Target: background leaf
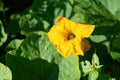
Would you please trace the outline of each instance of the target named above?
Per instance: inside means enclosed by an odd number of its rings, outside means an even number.
[[[2,45],[7,39],[7,34],[5,33],[3,25],[1,21],[0,22],[0,46],[2,46]]]
[[[23,15],[20,19],[19,23],[22,35],[23,34],[27,34],[31,32],[39,31],[43,31],[47,30],[47,29],[49,25],[50,24],[40,18],[41,17],[30,14],[25,14],[27,15]]]
[[[0,80],[12,80],[12,73],[10,69],[6,66],[4,64],[0,63]]]

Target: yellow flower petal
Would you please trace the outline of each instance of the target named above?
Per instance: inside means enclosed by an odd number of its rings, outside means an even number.
[[[76,40],[75,38],[72,42],[73,46],[73,51],[72,49],[73,53],[73,54],[78,55],[84,55],[83,49],[84,49],[82,42],[81,43],[82,40],[76,38]]]
[[[72,44],[69,43],[71,42],[67,42],[67,41],[63,43],[62,43],[58,46],[57,47],[59,53],[66,58],[69,56],[70,56],[71,52],[72,52],[72,48],[73,48]]]
[[[74,32],[77,27],[76,23],[72,21],[68,20],[68,19],[61,16],[59,17],[58,17],[56,21],[57,23],[56,24],[60,25],[65,28],[63,29],[66,30],[68,32]]]
[[[64,42],[66,39],[67,33],[65,32],[63,27],[59,27],[59,25],[55,25],[55,27],[54,25],[48,33],[48,36],[50,40],[53,44],[57,45],[61,42]]]
[[[75,29],[74,33],[80,37],[84,38],[88,38],[91,34],[93,31],[95,27],[95,25],[90,25],[86,24],[76,23],[76,26],[79,26]],[[81,35],[78,35],[79,34]]]

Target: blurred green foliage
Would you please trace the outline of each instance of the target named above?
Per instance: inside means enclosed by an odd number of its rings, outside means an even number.
[[[0,0],[0,70],[1,68],[0,75],[0,80],[56,80],[109,80],[113,79],[120,80],[120,71],[119,73],[120,65],[120,10],[120,0],[16,0]],[[56,49],[56,46],[53,46],[50,42],[47,36],[47,33],[51,27],[55,24],[55,19],[59,16],[63,16],[77,22],[89,24],[94,24],[96,27],[93,33],[90,37],[89,40],[92,46],[91,50],[88,52],[86,52],[84,56],[78,56],[72,55],[68,58],[64,58],[60,56]]]

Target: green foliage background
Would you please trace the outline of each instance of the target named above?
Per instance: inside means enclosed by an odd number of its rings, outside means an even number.
[[[120,80],[120,24],[120,0],[16,0],[4,0],[0,0],[0,80],[56,80],[109,80],[114,79],[116,80]],[[47,33],[51,27],[55,24],[55,19],[59,16],[63,16],[70,19],[70,20],[82,23],[90,24],[94,24],[96,26],[95,29],[93,33],[88,40],[89,40],[92,47],[90,51],[84,54],[86,55],[83,56],[78,56],[72,55],[68,58],[64,58],[57,52],[56,47],[51,44],[47,36]]]

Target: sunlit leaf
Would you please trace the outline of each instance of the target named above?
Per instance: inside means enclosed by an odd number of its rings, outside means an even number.
[[[83,61],[79,64],[81,64],[81,69],[82,75],[83,77],[87,75],[87,74],[91,72],[89,71],[92,71],[92,66],[90,62],[86,60],[84,61]]]
[[[98,43],[105,41],[107,39],[105,35],[94,35],[90,36],[90,39],[95,42]]]
[[[115,60],[120,61],[120,52],[114,51],[111,52],[111,57]]]
[[[119,6],[120,0],[103,0],[105,1],[99,0],[106,9],[110,11],[108,12],[110,12],[114,15],[120,8],[120,4]]]
[[[0,80],[12,80],[12,73],[10,69],[6,66],[4,64],[0,63]]]
[[[99,73],[95,70],[94,70],[90,72],[88,78],[88,80],[97,80]]]
[[[68,58],[63,58],[60,64],[59,65],[59,76],[58,80],[79,80],[81,77],[81,73],[79,69],[79,64],[78,59],[79,61],[78,56],[72,55]]]
[[[0,22],[0,46],[2,46],[2,45],[7,39],[7,34],[5,33],[3,25],[1,21]]]
[[[97,65],[95,66],[99,65],[99,59],[97,55],[97,54],[94,53],[92,57],[92,65]]]

